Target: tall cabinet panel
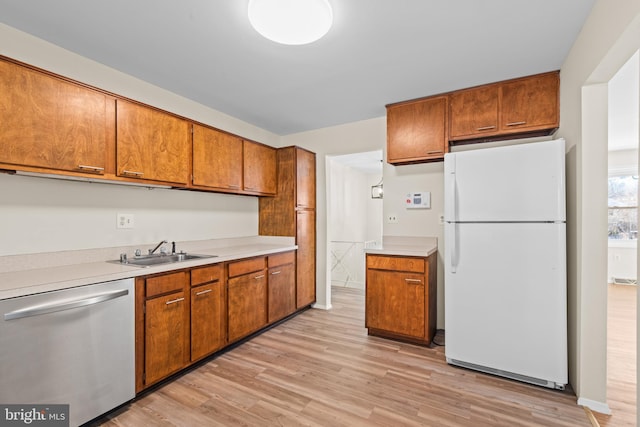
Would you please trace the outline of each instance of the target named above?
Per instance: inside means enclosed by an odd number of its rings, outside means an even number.
[[[259,202],[259,235],[295,237],[298,248],[296,256],[296,293],[297,309],[312,304],[316,299],[315,287],[316,273],[316,249],[315,202],[316,196],[315,153],[294,146],[277,149],[278,189],[276,197],[261,198]]]

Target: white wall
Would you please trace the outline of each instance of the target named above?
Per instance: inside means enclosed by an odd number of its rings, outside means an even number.
[[[569,313],[569,353],[570,381],[581,403],[607,412],[606,397],[606,287],[601,285],[606,278],[606,251],[607,101],[607,82],[640,46],[640,2],[633,0],[615,1],[597,0],[588,18],[561,69],[561,126],[557,134],[567,140],[567,205]]]
[[[194,240],[257,235],[257,197],[158,189],[150,190],[131,187],[13,176],[0,174],[0,235],[3,243],[0,247],[0,256],[7,255],[140,244],[151,244],[162,239],[175,240]],[[0,54],[154,106],[276,147],[279,141],[278,136],[120,72],[4,25],[0,23]],[[132,230],[116,230],[116,213],[134,213],[136,227]]]

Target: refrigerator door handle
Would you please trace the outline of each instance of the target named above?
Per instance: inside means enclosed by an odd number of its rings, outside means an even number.
[[[457,190],[455,168],[450,174],[450,186],[449,193],[451,196],[451,242],[450,240],[451,246],[450,248],[451,254],[450,260],[451,264],[451,273],[455,275],[458,262],[457,237],[457,231],[458,225],[456,221],[458,217],[457,212]]]
[[[452,274],[455,274],[458,263],[458,257],[457,232],[458,224],[454,222],[455,223],[451,223],[451,239],[450,244],[451,242],[450,255],[451,253],[450,260],[450,270]]]

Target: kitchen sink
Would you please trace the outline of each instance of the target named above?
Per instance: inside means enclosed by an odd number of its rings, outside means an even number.
[[[168,264],[191,260],[211,258],[216,257],[216,255],[206,255],[182,253],[176,253],[174,254],[157,254],[142,256],[138,256],[121,260],[108,261],[107,262],[124,265],[131,265],[141,267],[148,267],[158,265]]]

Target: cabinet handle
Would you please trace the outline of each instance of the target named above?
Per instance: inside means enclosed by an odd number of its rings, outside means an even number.
[[[407,283],[414,284],[422,284],[422,280],[420,279],[415,279],[405,278],[405,280]]]
[[[206,289],[208,290],[204,290],[196,293],[196,296],[198,296],[206,294],[212,292],[212,289]]]
[[[281,274],[281,271],[274,271],[276,272],[272,272],[271,275],[276,275]]]
[[[141,177],[145,174],[142,172],[130,171],[126,170],[122,170],[121,174],[130,175],[138,177]]]
[[[439,154],[444,152],[442,150],[438,150],[436,151],[431,151],[427,152],[428,155],[435,154]]]
[[[258,190],[254,187],[250,187],[246,186],[244,187],[246,191],[247,190],[253,191]]]
[[[105,171],[103,167],[92,166],[86,165],[78,165],[78,167],[77,168],[86,172],[101,174]]]
[[[255,276],[254,279],[256,279],[256,280],[264,278],[266,276],[263,274],[261,275]]]
[[[494,125],[490,126],[480,127],[475,130],[480,131],[495,129],[496,127],[497,126]]]
[[[182,297],[180,298],[179,298],[172,300],[166,302],[166,305],[168,305],[182,301],[186,298]]]
[[[526,121],[517,121],[519,122],[515,122],[507,123],[506,126],[517,126],[526,124]]]
[[[229,183],[228,188],[233,189],[238,189],[241,187],[238,185],[230,184]]]

